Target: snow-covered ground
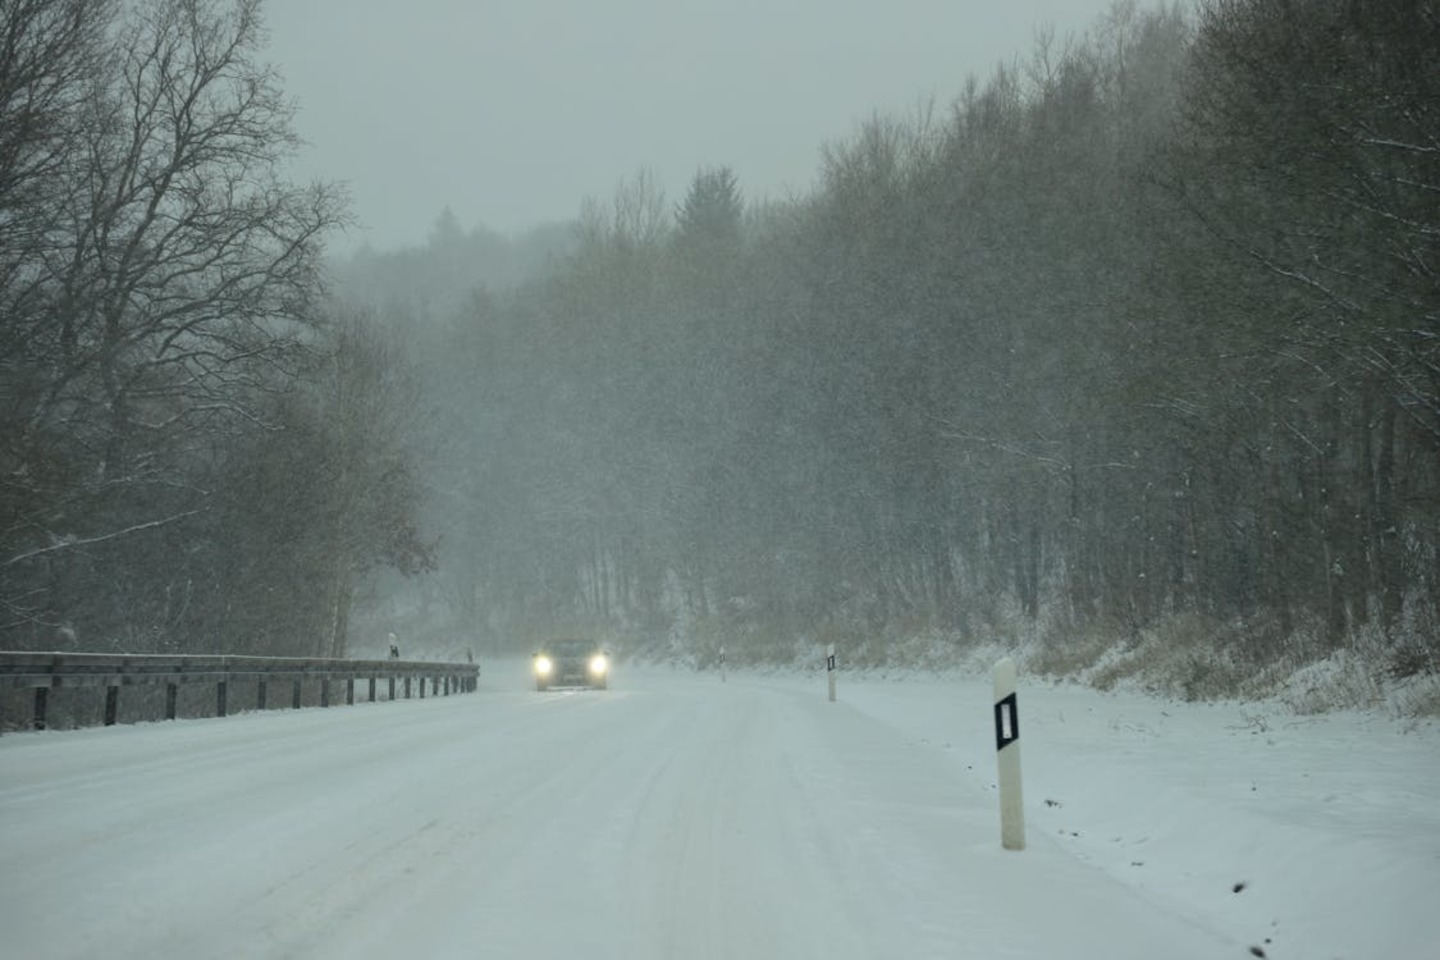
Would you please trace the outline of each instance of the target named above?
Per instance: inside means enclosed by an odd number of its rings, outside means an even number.
[[[22,958],[685,958],[1243,958],[1259,947],[1269,958],[1419,960],[1440,957],[1440,728],[1353,714],[1301,719],[1253,707],[1186,705],[1069,687],[1021,685],[1028,850],[1000,850],[990,692],[985,682],[912,677],[903,681],[841,677],[838,703],[826,702],[824,675],[717,675],[621,668],[609,692],[530,693],[522,666],[489,666],[476,695],[183,722],[0,736],[0,956]]]

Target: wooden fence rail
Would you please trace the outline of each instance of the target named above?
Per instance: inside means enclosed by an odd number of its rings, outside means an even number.
[[[51,690],[75,687],[106,688],[102,722],[111,726],[117,720],[120,689],[127,686],[165,686],[164,719],[175,719],[179,687],[183,684],[209,684],[215,686],[214,716],[226,716],[231,706],[228,700],[230,684],[240,679],[256,683],[255,709],[268,709],[270,683],[290,681],[291,707],[301,707],[303,684],[307,681],[319,682],[320,706],[331,706],[331,683],[344,682],[345,703],[354,704],[356,680],[368,681],[368,700],[375,701],[377,681],[387,681],[389,699],[396,699],[397,682],[402,683],[404,698],[411,698],[414,683],[423,699],[428,684],[433,695],[475,691],[478,685],[479,666],[472,664],[379,660],[343,660],[230,656],[111,655],[107,654],[0,651],[0,688],[33,688],[32,728],[45,729]]]

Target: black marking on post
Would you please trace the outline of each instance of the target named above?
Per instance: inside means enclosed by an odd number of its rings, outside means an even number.
[[[833,671],[836,669],[836,654],[829,654],[827,657],[827,671]]]
[[[1019,739],[1017,694],[1013,692],[996,703],[994,708],[997,751],[1002,750],[1011,743]]]

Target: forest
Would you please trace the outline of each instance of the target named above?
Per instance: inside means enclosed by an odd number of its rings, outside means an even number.
[[[857,664],[941,661],[981,642],[1026,648],[1034,669],[1062,675],[1109,663],[1101,681],[1132,673],[1188,697],[1223,696],[1341,654],[1388,680],[1440,673],[1440,12],[1434,0],[1202,0],[1196,7],[1119,2],[1080,37],[1049,34],[945,101],[866,120],[821,146],[813,188],[802,196],[753,202],[724,157],[702,166],[676,200],[644,169],[582,206],[573,223],[512,240],[441,217],[426,247],[326,259],[324,242],[348,217],[342,189],[285,183],[280,162],[299,143],[277,76],[265,66],[258,0],[0,1],[8,43],[0,46],[0,648],[340,655],[372,648],[395,625],[423,652],[523,653],[542,637],[583,631],[626,653],[708,666],[724,645],[731,662],[790,663],[834,642]]]

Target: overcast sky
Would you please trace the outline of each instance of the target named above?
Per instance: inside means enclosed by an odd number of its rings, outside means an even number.
[[[997,62],[1030,51],[1036,26],[1050,24],[1061,34],[1086,29],[1111,0],[429,0],[269,0],[270,58],[284,73],[287,91],[299,102],[298,132],[310,143],[294,174],[347,182],[363,228],[335,246],[342,251],[365,241],[382,248],[422,242],[447,204],[467,228],[481,223],[507,233],[575,215],[584,196],[609,197],[616,183],[644,167],[655,172],[671,201],[681,198],[698,167],[729,164],[748,199],[805,192],[818,169],[820,146],[850,134],[871,113],[901,114],[929,96],[948,105],[971,73],[985,78]]]

